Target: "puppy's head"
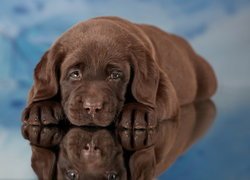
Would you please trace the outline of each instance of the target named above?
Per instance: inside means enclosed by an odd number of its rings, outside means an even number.
[[[100,20],[96,19],[81,23],[64,33],[45,55],[37,66],[35,72],[35,83],[30,94],[30,102],[56,98],[60,99],[66,115],[71,123],[75,125],[90,125],[107,126],[117,117],[126,101],[135,101],[153,107],[155,106],[156,94],[158,86],[159,72],[151,55],[146,47],[144,42],[138,39],[134,29],[124,29],[119,25],[109,20]]]
[[[93,39],[89,40],[86,40],[78,47],[68,54],[61,66],[60,88],[61,92],[61,101],[65,112],[72,124],[79,125],[92,125],[108,126],[120,111],[123,105],[127,86],[130,76],[130,66],[126,59],[128,58],[125,53],[122,53],[120,48],[115,47],[111,42],[111,44],[106,40],[98,40]]]

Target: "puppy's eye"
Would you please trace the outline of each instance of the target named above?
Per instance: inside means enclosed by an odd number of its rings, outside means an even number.
[[[111,72],[111,73],[109,77],[111,80],[116,80],[121,79],[123,74],[122,73],[121,71],[115,71]]]
[[[69,77],[74,80],[80,80],[82,76],[81,72],[79,70],[75,70],[69,73]]]
[[[67,179],[72,180],[77,180],[78,178],[78,172],[75,170],[68,170],[66,173],[66,175]]]
[[[119,179],[117,173],[115,172],[110,172],[110,174],[109,172],[107,176],[108,180],[118,180]]]

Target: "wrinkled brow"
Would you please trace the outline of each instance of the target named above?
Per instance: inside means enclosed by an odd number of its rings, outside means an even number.
[[[124,66],[126,66],[126,64],[129,64],[124,61],[118,60],[110,60],[106,62],[105,65],[107,67],[115,68],[119,68],[123,69]]]
[[[126,57],[112,57],[100,58],[99,60],[98,56],[96,60],[93,59],[93,57],[90,57],[86,54],[83,55],[85,56],[77,57],[76,55],[72,54],[65,57],[65,59],[63,62],[61,66],[61,72],[66,72],[71,68],[75,66],[82,65],[94,65],[95,68],[102,67],[108,67],[106,66],[113,67],[122,68],[128,64],[128,61]]]
[[[61,72],[66,72],[71,68],[78,65],[88,63],[85,61],[89,58],[87,57],[84,55],[85,56],[78,58],[80,57],[77,57],[73,54],[69,54],[71,55],[66,56],[61,66]]]

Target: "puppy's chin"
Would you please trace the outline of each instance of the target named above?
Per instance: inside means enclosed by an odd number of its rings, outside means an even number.
[[[96,114],[93,116],[88,114],[84,114],[80,112],[76,113],[77,112],[67,111],[69,112],[65,114],[67,115],[69,121],[74,125],[79,126],[95,126],[106,127],[112,124],[112,123],[116,117],[116,113],[115,112],[111,112],[105,113]]]

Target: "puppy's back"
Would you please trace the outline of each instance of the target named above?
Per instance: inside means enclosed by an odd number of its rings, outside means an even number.
[[[138,25],[149,37],[155,47],[159,65],[167,74],[175,88],[178,97],[181,105],[185,104],[190,103],[196,100],[203,100],[208,98],[212,96],[215,92],[217,88],[217,82],[215,74],[212,68],[209,63],[196,53],[194,51],[188,42],[182,38],[178,36],[165,32],[158,28],[153,26],[147,25]]]

